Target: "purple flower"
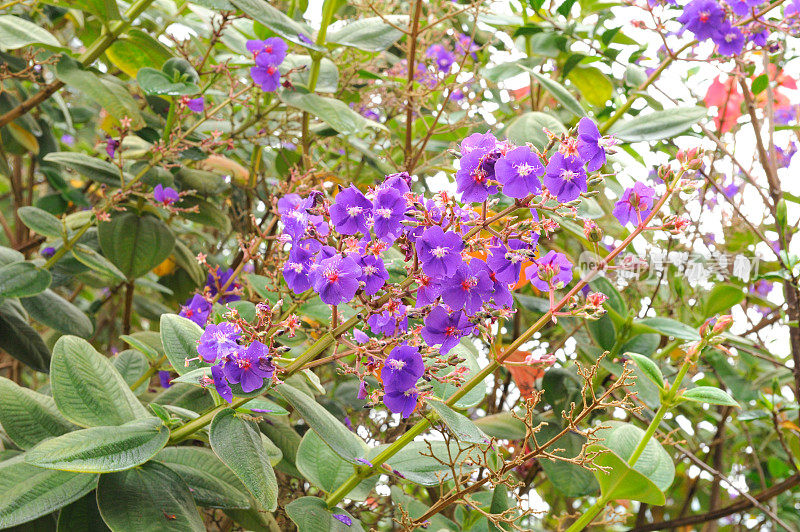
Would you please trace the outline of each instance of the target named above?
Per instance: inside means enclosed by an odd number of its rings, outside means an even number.
[[[168,388],[172,386],[171,381],[171,375],[169,371],[158,371],[160,384],[162,388]]]
[[[422,269],[425,274],[434,277],[445,277],[453,275],[462,262],[461,253],[463,242],[460,234],[450,231],[444,232],[440,226],[432,226],[424,231],[416,243],[416,249],[422,265]]]
[[[394,188],[381,188],[376,192],[372,208],[373,224],[373,229],[376,236],[381,239],[392,242],[402,233],[403,227],[401,223],[404,218],[408,208],[407,203],[401,192]]]
[[[712,37],[723,23],[725,16],[724,10],[718,4],[715,0],[693,0],[685,6],[683,12],[677,20],[683,24],[685,29],[693,33],[698,40],[703,40]]]
[[[392,413],[400,413],[403,419],[408,418],[417,406],[418,394],[414,388],[407,390],[390,390],[385,393],[383,399],[386,406]]]
[[[790,145],[785,149],[776,146],[777,164],[778,168],[785,168],[789,166],[793,157],[796,153],[798,148],[794,142],[790,142]]]
[[[371,255],[366,255],[360,259],[360,265],[362,273],[358,280],[365,283],[364,292],[367,295],[373,295],[381,289],[389,278],[389,274],[385,268],[383,260],[379,256]]]
[[[498,245],[489,249],[489,254],[487,258],[487,264],[495,274],[498,280],[508,284],[516,284],[520,276],[522,263],[527,260],[527,256],[517,252],[517,250],[527,250],[528,246],[524,241],[517,239],[509,239],[508,244],[498,243]]]
[[[472,37],[462,33],[457,34],[456,48],[456,52],[462,55],[468,54],[468,53],[472,54],[473,58],[477,58],[475,52],[481,48],[470,38]]]
[[[241,286],[238,282],[234,281],[229,282],[235,271],[231,268],[221,271],[218,266],[214,273],[209,273],[207,277],[207,281],[206,285],[209,289],[212,296],[215,296],[227,283],[228,285],[224,294],[219,299],[220,302],[225,303],[241,300],[240,296],[235,294],[235,290],[239,289]]]
[[[471,333],[475,327],[461,310],[450,314],[442,306],[436,306],[424,320],[425,325],[421,331],[421,335],[428,345],[434,345],[441,344],[440,353],[446,355],[454,347],[459,343],[461,338]]]
[[[356,342],[360,344],[363,344],[369,341],[369,337],[362,331],[359,329],[353,329],[353,337]]]
[[[43,257],[48,258],[52,257],[55,253],[55,248],[51,246],[48,246],[41,249],[40,253]]]
[[[534,261],[533,265],[529,266],[526,270],[526,275],[533,286],[542,291],[549,292],[559,283],[568,284],[572,279],[572,264],[565,255],[551,250],[543,257]]]
[[[196,98],[187,99],[186,104],[187,108],[193,112],[198,113],[202,113],[205,108],[204,96],[200,96]]]
[[[163,185],[159,183],[154,187],[153,194],[156,201],[161,203],[165,205],[169,205],[180,199],[178,192],[174,189],[170,187],[163,187]]]
[[[743,16],[749,12],[749,6],[745,0],[726,0],[726,2],[732,9],[735,14],[739,16]]]
[[[225,365],[225,375],[230,383],[239,383],[246,394],[262,387],[264,379],[272,378],[274,371],[267,345],[255,340],[247,349],[238,351],[235,356],[231,357]]]
[[[351,186],[339,192],[336,197],[335,202],[330,208],[330,216],[336,230],[341,234],[350,235],[361,233],[365,234],[369,231],[368,216],[371,212],[373,207],[372,203],[355,186]]]
[[[72,146],[75,144],[76,140],[74,136],[70,134],[63,134],[60,139],[62,143],[68,146]]]
[[[408,322],[407,307],[399,303],[394,301],[389,304],[389,308],[378,314],[374,314],[370,316],[367,322],[371,330],[375,334],[380,334],[390,337],[406,332],[408,328]]]
[[[730,56],[740,54],[744,46],[745,40],[744,35],[739,28],[732,26],[729,21],[724,21],[720,26],[717,32],[712,37],[713,41],[718,45],[718,52],[723,55]]]
[[[115,157],[116,151],[120,145],[120,141],[109,137],[106,142],[106,151],[109,157],[113,159]]]
[[[246,47],[250,52],[254,54],[257,65],[265,67],[269,65],[278,67],[284,61],[288,47],[285,41],[278,37],[272,37],[265,40],[247,40]]]
[[[626,189],[619,201],[617,201],[612,212],[613,214],[623,226],[631,222],[637,226],[645,220],[651,213],[655,193],[654,189],[641,182],[636,182],[634,187]]]
[[[498,279],[496,275],[485,262],[479,259],[473,259],[470,266],[474,272],[484,272],[490,281],[490,287],[489,294],[494,304],[486,303],[496,307],[513,307],[513,297],[509,288],[509,284],[516,284],[516,280],[514,283],[506,283]]]
[[[201,327],[205,327],[212,308],[211,304],[202,296],[196,293],[181,309],[179,315],[189,319]]]
[[[296,194],[287,194],[278,201],[278,210],[284,225],[284,232],[292,237],[295,241],[303,238],[306,232],[312,224],[321,237],[329,234],[329,228],[321,215],[312,215],[308,212],[314,205],[314,195],[304,199]]]
[[[359,287],[358,279],[362,274],[362,270],[356,262],[349,256],[336,255],[320,262],[313,279],[313,287],[325,304],[336,305],[352,300]]]
[[[595,122],[585,116],[579,121],[578,128],[578,138],[577,149],[580,156],[586,164],[587,170],[591,172],[598,170],[605,164],[606,158],[605,150],[601,144],[602,138]]]
[[[460,167],[456,174],[457,192],[462,193],[462,201],[467,202],[482,202],[486,200],[488,196],[497,192],[497,187],[489,184],[489,180],[494,177],[493,172],[493,166],[486,164],[489,153],[479,149],[476,149],[460,157]]]
[[[224,375],[223,364],[221,363],[211,367],[211,372],[214,385],[217,392],[227,403],[232,403],[233,394],[231,389],[226,380]]]
[[[751,33],[749,38],[751,42],[753,42],[757,46],[762,47],[766,45],[770,34],[767,29],[763,29],[756,32]]]
[[[577,199],[581,193],[587,191],[586,173],[583,167],[582,161],[576,156],[564,156],[561,152],[556,152],[551,158],[548,164],[545,176],[543,180],[549,191],[556,196],[559,202],[568,202]]]
[[[497,144],[497,140],[491,132],[487,132],[483,134],[479,133],[473,133],[461,142],[460,147],[460,152],[463,158],[463,156],[474,151],[479,151],[486,153],[496,148]]]
[[[528,147],[522,146],[510,151],[498,159],[494,167],[496,179],[503,184],[503,194],[513,198],[523,198],[531,194],[538,194],[541,190],[541,184],[538,178],[545,170],[538,156]]]
[[[333,513],[332,517],[349,527],[352,525],[352,520],[349,516],[342,514],[337,514]]]
[[[227,322],[223,322],[217,325],[209,324],[205,329],[199,341],[197,350],[201,358],[205,361],[211,363],[215,362],[220,359],[224,359],[234,354],[242,348],[237,341],[241,336],[241,332],[237,325]]]
[[[280,73],[277,67],[272,65],[268,65],[265,67],[255,66],[251,67],[250,72],[251,77],[254,83],[260,87],[265,92],[274,92],[280,84]]]
[[[362,380],[361,382],[360,380],[359,388],[357,394],[357,399],[361,400],[365,400],[368,396],[368,386],[366,382],[367,381]]]
[[[455,60],[455,56],[441,44],[433,44],[426,50],[426,57],[435,59],[436,65],[441,72],[449,72]]]
[[[284,263],[283,274],[289,288],[298,294],[306,291],[312,286],[309,277],[310,267],[313,260],[313,253],[309,249],[298,246],[293,246],[287,261]]]
[[[418,348],[409,346],[404,344],[394,348],[387,357],[381,371],[381,376],[384,386],[387,390],[406,390],[412,388],[423,374],[425,370],[424,364]]]
[[[458,268],[454,275],[443,282],[442,298],[445,304],[454,309],[464,309],[468,315],[472,315],[481,309],[483,302],[490,298],[493,288],[493,284],[485,270],[474,267],[472,263],[483,262],[478,259],[474,259],[469,265],[462,263]]]
[[[439,280],[423,275],[421,275],[418,280],[418,288],[416,302],[416,306],[423,306],[434,302],[441,294],[443,288],[442,284]]]
[[[400,172],[386,175],[384,181],[380,184],[379,189],[396,189],[402,196],[410,192],[411,178],[407,172]]]
[[[298,39],[302,42],[309,45],[313,45],[314,41],[304,34],[303,33],[299,33],[298,35]]]

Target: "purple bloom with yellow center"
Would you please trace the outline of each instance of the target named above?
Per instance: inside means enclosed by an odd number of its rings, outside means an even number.
[[[353,258],[348,256],[334,255],[334,256],[321,261],[313,279],[313,287],[325,304],[336,305],[352,300],[359,287],[359,278],[362,274],[362,269]]]
[[[685,6],[682,13],[677,20],[683,24],[685,29],[693,33],[698,40],[702,40],[710,38],[716,34],[718,29],[723,23],[725,16],[725,12],[715,0],[693,0]]]
[[[587,170],[591,172],[599,170],[606,161],[606,155],[604,147],[602,145],[602,137],[595,122],[585,116],[579,121],[578,126],[577,147],[578,153],[586,165]]]
[[[441,344],[440,353],[446,355],[454,347],[459,343],[461,338],[470,334],[475,327],[461,310],[449,314],[443,307],[437,305],[424,320],[424,326],[421,331],[421,335],[428,345],[434,345]]]
[[[537,155],[529,147],[523,146],[511,150],[497,160],[494,168],[496,179],[503,184],[503,194],[513,198],[523,198],[531,194],[538,194],[541,190],[541,184],[538,177],[544,173],[545,169]]]
[[[619,201],[616,202],[612,213],[623,226],[631,222],[637,226],[645,220],[651,213],[655,194],[654,189],[640,182],[636,182],[634,187],[626,189]]]
[[[366,255],[360,259],[360,265],[362,273],[358,280],[365,283],[364,292],[367,295],[373,295],[381,289],[389,278],[389,274],[386,269],[382,258],[374,255]]]
[[[389,410],[394,413],[399,413],[403,419],[407,418],[412,414],[416,407],[418,402],[418,393],[414,388],[406,390],[387,390],[383,397],[384,403]]]
[[[533,286],[542,291],[549,292],[560,283],[567,284],[572,280],[572,264],[565,255],[551,250],[543,257],[534,261],[533,265],[526,268],[526,275]]]
[[[156,201],[165,205],[169,205],[180,199],[179,193],[174,189],[170,187],[165,187],[161,184],[157,184],[154,188],[153,192],[154,198]]]
[[[568,202],[577,199],[581,193],[587,191],[587,177],[581,160],[575,156],[567,156],[557,151],[551,158],[547,166],[544,182],[551,194],[555,195],[559,202]]]
[[[214,385],[217,392],[227,403],[232,403],[233,394],[224,374],[223,364],[221,363],[211,367],[211,372]]]
[[[201,327],[205,326],[212,309],[211,304],[202,296],[196,293],[181,309],[179,315],[189,319]]]
[[[206,327],[198,343],[198,353],[203,360],[210,363],[216,362],[217,360],[224,359],[234,354],[242,348],[238,342],[241,336],[241,332],[238,326],[232,323],[227,322],[223,322],[217,325],[211,324]]]
[[[340,234],[351,235],[358,233],[366,234],[369,229],[368,220],[368,216],[372,211],[373,205],[356,186],[351,186],[339,192],[336,197],[335,202],[330,208],[330,216],[335,228]]]
[[[261,387],[264,380],[272,377],[274,370],[267,345],[255,340],[250,346],[241,350],[234,356],[229,359],[225,365],[225,375],[230,383],[239,383],[245,393],[249,393]]]
[[[423,374],[425,369],[421,354],[419,352],[418,348],[409,346],[405,344],[394,348],[387,357],[381,371],[381,376],[384,386],[387,390],[406,390],[412,388]]]
[[[443,282],[442,298],[445,304],[454,309],[464,309],[468,315],[474,314],[481,308],[484,301],[488,301],[492,293],[493,285],[486,271],[478,267],[474,267],[472,263],[483,262],[478,259],[473,259],[470,264],[462,263],[454,274]]]
[[[402,222],[405,217],[408,206],[405,199],[400,191],[394,188],[379,188],[375,195],[372,206],[373,231],[378,238],[392,242],[398,238],[402,232],[403,227]]]
[[[427,275],[433,277],[448,277],[453,275],[463,261],[461,257],[461,251],[463,247],[463,242],[460,235],[452,231],[444,232],[440,226],[432,226],[424,231],[416,243],[416,249],[421,262],[423,272]]]

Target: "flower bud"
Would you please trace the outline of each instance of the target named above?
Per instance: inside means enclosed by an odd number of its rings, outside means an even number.
[[[600,242],[603,236],[603,232],[600,228],[594,221],[590,220],[585,220],[583,229],[585,237],[591,242]]]

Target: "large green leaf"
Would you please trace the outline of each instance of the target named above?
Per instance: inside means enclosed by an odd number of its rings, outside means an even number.
[[[106,473],[126,470],[146,462],[165,446],[169,438],[169,430],[157,417],[134,420],[119,426],[97,427],[79,430],[43,441],[27,452],[26,462],[38,467],[68,471],[92,473]]]
[[[23,298],[19,301],[31,317],[40,323],[60,332],[86,338],[90,337],[95,329],[90,318],[77,307],[48,288],[41,293],[30,297]]]
[[[667,491],[674,479],[675,470],[670,456],[656,439],[650,438],[644,450],[634,465],[634,469],[643,475],[656,485],[660,491]],[[611,450],[619,457],[626,461],[630,458],[644,435],[644,431],[633,425],[614,421],[603,423],[609,427],[597,431],[596,435],[604,440],[601,445]]]
[[[613,97],[614,86],[610,79],[596,67],[585,67],[577,66],[568,73],[568,78],[577,89],[584,99],[594,106],[603,109],[607,101]]]
[[[195,505],[189,488],[179,475],[161,463],[150,461],[139,467],[120,472],[101,475],[97,490],[97,500],[100,512],[106,524],[115,532],[160,532],[167,531],[184,532],[191,531],[202,532],[206,530]]]
[[[340,508],[329,509],[323,499],[307,496],[292,501],[286,508],[286,512],[296,525],[299,531],[306,532],[350,532],[363,530],[361,523],[347,512]],[[332,516],[341,515],[349,519],[351,524],[349,525]]]
[[[579,117],[585,116],[586,114],[577,99],[562,85],[556,81],[548,77],[542,75],[526,67],[521,67],[525,70],[532,76],[566,109],[575,115]]]
[[[162,344],[166,355],[174,370],[182,375],[203,367],[210,367],[210,365],[197,358],[197,346],[203,331],[197,324],[186,318],[173,314],[163,314],[160,320],[160,328]],[[197,359],[187,363],[186,359]]]
[[[36,24],[28,20],[12,15],[4,15],[0,17],[0,50],[14,50],[34,44],[40,44],[52,49],[61,49],[63,48],[57,39],[43,28]]]
[[[29,228],[42,236],[54,238],[61,238],[64,233],[64,228],[60,220],[48,212],[33,206],[25,206],[16,211],[21,221]]]
[[[588,451],[603,451],[594,460],[595,465],[606,469],[605,471],[598,469],[594,473],[604,497],[608,499],[623,499],[634,500],[653,505],[664,505],[666,501],[664,493],[649,479],[638,471],[632,468],[615,453],[599,445],[591,445]]]
[[[324,97],[310,93],[305,93],[284,91],[280,93],[280,98],[289,106],[305,111],[318,118],[343,135],[355,135],[363,132],[365,128],[370,127],[381,129],[387,129],[381,124],[364,117],[338,99]]]
[[[460,375],[467,380],[478,373],[481,368],[477,361],[477,354],[474,349],[469,340],[463,340],[450,351],[450,356],[456,355],[465,359],[461,366],[466,368],[465,372]],[[460,409],[469,408],[475,406],[483,400],[487,392],[485,382],[481,382],[454,403],[454,407]],[[432,389],[435,396],[443,400],[447,400],[461,388],[450,383],[442,383],[438,381],[431,381]],[[456,370],[454,367],[447,367],[438,372],[438,376],[444,376]]]
[[[706,297],[703,307],[703,317],[708,318],[712,317],[720,313],[727,312],[734,306],[738,304],[743,300],[745,295],[741,288],[731,284],[725,284],[721,283],[714,286]]]
[[[707,115],[707,108],[701,107],[681,107],[645,114],[641,114],[633,118],[614,124],[609,131],[617,138],[626,142],[655,141],[673,137],[682,133]]]
[[[71,250],[72,254],[74,258],[91,269],[108,277],[119,282],[123,282],[127,280],[124,274],[111,262],[95,250],[85,245],[77,244]]]
[[[7,435],[20,448],[27,449],[48,438],[59,436],[77,428],[66,420],[58,411],[52,398],[20,386],[5,378],[0,378],[0,424]]]
[[[73,170],[86,177],[98,182],[117,187],[121,186],[123,178],[127,183],[134,178],[126,173],[120,170],[120,168],[109,162],[82,153],[72,152],[55,152],[47,154],[44,158],[44,161],[60,165]]]
[[[451,459],[455,459],[457,463],[456,474],[468,473],[478,467],[469,460],[466,453],[458,454],[458,444],[452,441],[448,450],[448,444],[441,441],[433,441],[429,442],[418,440],[406,446],[386,461],[387,465],[401,474],[407,480],[425,486],[438,486],[442,480],[452,478],[452,472],[450,467]],[[369,457],[375,457],[386,446],[380,446],[370,449]]]
[[[500,439],[511,440],[515,440],[524,438],[526,433],[526,429],[523,422],[513,417],[510,412],[502,412],[479,418],[474,420],[474,424],[489,436]]]
[[[556,489],[568,497],[581,497],[594,492],[599,488],[591,471],[576,464],[564,461],[550,459],[543,457],[538,460],[547,477]],[[549,453],[569,459],[578,457],[587,438],[570,431],[545,450]],[[542,426],[535,436],[538,443],[542,445],[562,431],[561,426],[551,423]]]
[[[665,382],[663,375],[659,367],[653,360],[641,354],[630,352],[626,352],[624,356],[631,358],[636,364],[645,376],[659,388],[664,388]]]
[[[165,223],[154,216],[145,214],[140,216],[132,212],[126,212],[112,217],[111,221],[100,223],[98,227],[98,238],[104,255],[122,271],[130,280],[145,274],[162,262],[171,254],[175,241],[175,237]]]
[[[151,417],[107,358],[103,357],[85,340],[72,336],[63,336],[55,343],[51,365],[51,385],[54,400],[60,412],[69,420],[78,425],[86,427],[96,426],[121,425],[139,418]]]
[[[435,411],[454,436],[461,441],[467,443],[482,444],[486,444],[490,441],[485,434],[468,418],[462,414],[452,409],[442,402],[432,400],[425,403]]]
[[[642,327],[646,330],[657,332],[665,336],[670,336],[680,340],[691,341],[695,341],[700,340],[700,336],[694,328],[670,318],[660,317],[652,317],[634,321],[635,326]]]
[[[196,503],[200,506],[214,508],[249,508],[250,504],[246,489],[231,470],[217,458],[213,452],[205,448],[197,447],[167,447],[159,452],[155,459],[161,462],[180,475],[189,486]]]
[[[328,35],[328,41],[370,52],[379,52],[388,48],[403,36],[404,32],[394,27],[404,28],[408,23],[409,17],[405,15],[389,15],[382,18],[373,17],[351,21]]]
[[[52,278],[49,271],[41,268],[30,262],[16,262],[0,267],[0,298],[30,297],[40,293],[47,289],[51,282]]]
[[[143,31],[134,28],[129,30],[123,35],[117,38],[106,51],[106,55],[111,62],[129,76],[135,78],[139,69],[146,67],[161,68],[165,61],[173,57],[169,49],[153,37]]]
[[[127,349],[117,354],[112,361],[115,368],[120,374],[128,385],[131,386],[139,380],[150,368],[150,364],[147,358],[141,351],[134,349]],[[135,395],[139,396],[147,390],[149,383],[148,378],[133,391]]]
[[[284,14],[283,12],[266,2],[259,0],[231,0],[232,3],[246,14],[287,40],[304,47],[314,50],[322,51],[325,49],[310,42],[311,32],[307,27]],[[307,40],[300,39],[302,34]]]
[[[309,482],[329,493],[333,491],[344,483],[354,471],[353,465],[336,455],[313,430],[306,432],[297,451],[296,466]],[[367,497],[377,481],[377,477],[371,477],[363,481],[348,494],[348,498],[355,500],[363,500]],[[353,438],[359,445],[363,445],[359,438],[353,433]]]
[[[566,133],[566,129],[560,121],[551,115],[541,112],[535,111],[523,114],[512,120],[507,127],[505,131],[505,136],[511,141],[520,145],[530,142],[537,148],[541,150],[546,146],[549,141],[547,136],[542,129],[545,128],[558,135]]]
[[[252,422],[244,420],[231,409],[225,409],[217,413],[211,423],[209,441],[214,452],[224,464],[230,468],[263,508],[273,512],[277,507],[278,486],[276,478],[259,432]]]
[[[11,356],[37,371],[45,373],[49,372],[51,355],[49,350],[40,336],[28,323],[24,311],[15,300],[1,300],[0,305],[0,348]]]
[[[75,501],[94,489],[97,483],[98,475],[49,470],[36,467],[24,462],[24,455],[20,455],[0,463],[0,494],[0,528],[7,528],[36,519]]]
[[[737,401],[732,398],[727,392],[718,388],[711,386],[699,386],[685,391],[681,396],[681,398],[688,401],[706,404],[740,407]]]
[[[136,79],[143,92],[150,95],[180,96],[189,95],[194,95],[200,92],[200,87],[194,83],[186,81],[174,81],[166,74],[160,70],[149,67],[143,67],[137,71]]]
[[[104,532],[110,530],[101,518],[97,504],[95,493],[90,493],[85,496],[61,509],[58,517],[57,532]]]
[[[363,444],[353,438],[353,433],[346,428],[341,422],[311,397],[287,384],[283,383],[273,387],[296,411],[333,451],[348,462],[356,464],[359,458],[363,458],[365,451]]]

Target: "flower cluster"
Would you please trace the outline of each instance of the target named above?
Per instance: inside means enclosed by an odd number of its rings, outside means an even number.
[[[255,84],[259,85],[264,92],[274,92],[280,84],[280,72],[278,68],[285,59],[288,47],[285,41],[278,37],[272,37],[265,40],[248,40],[246,44],[246,49],[254,55],[255,66],[251,67],[250,74]]]
[[[733,56],[741,53],[745,45],[746,37],[757,46],[764,46],[768,37],[768,32],[760,28],[745,28],[745,31],[730,18],[724,7],[715,0],[692,0],[683,9],[682,13],[677,20],[683,24],[683,29],[692,33],[696,39],[701,41],[709,39],[717,45],[717,51],[722,55]],[[763,0],[727,0],[734,14],[741,16],[746,15],[753,9],[764,3]]]

